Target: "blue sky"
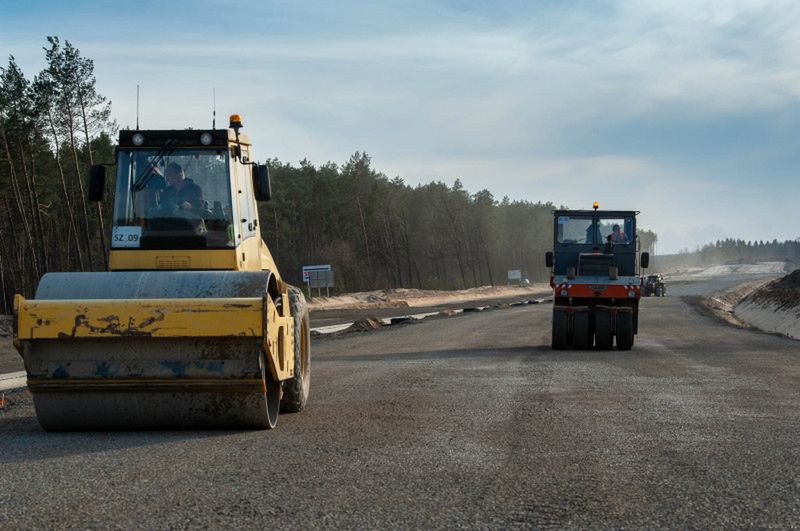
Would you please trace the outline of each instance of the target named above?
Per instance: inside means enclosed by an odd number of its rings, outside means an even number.
[[[141,127],[210,127],[212,90],[216,87],[218,126],[229,113],[241,113],[261,159],[274,156],[284,161],[343,162],[356,150],[369,152],[377,169],[413,184],[436,179],[451,183],[458,177],[471,192],[487,187],[494,195],[587,209],[595,199],[604,207],[641,210],[641,225],[659,232],[659,252],[673,252],[719,238],[790,239],[800,237],[798,168],[800,161],[800,2],[743,0],[699,2],[614,1],[582,2],[539,1],[265,2],[181,1],[163,2],[1,2],[0,55],[12,54],[30,77],[43,67],[45,35],[59,35],[94,59],[99,90],[113,101],[113,114],[121,126],[134,125],[136,85],[141,85]]]

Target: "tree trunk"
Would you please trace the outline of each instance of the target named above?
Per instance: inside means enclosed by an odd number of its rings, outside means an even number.
[[[363,210],[361,206],[360,198],[359,194],[356,194],[356,201],[362,229],[367,261],[368,266],[371,271],[372,265],[368,237]]]
[[[48,109],[48,119],[54,143],[55,151],[55,158],[61,184],[64,202],[67,209],[68,217],[68,225],[69,229],[75,238],[68,238],[74,245],[79,267],[81,271],[85,271],[84,259],[79,240],[73,205],[68,192],[64,170],[61,161],[60,143],[51,109]]]
[[[24,235],[28,243],[28,249],[30,250],[31,272],[38,280],[39,274],[39,268],[34,251],[34,243],[30,225],[24,208],[19,185],[6,133],[4,128],[0,128],[0,134],[8,160],[10,175],[9,175],[16,208],[23,225]]]
[[[80,80],[76,79],[76,85],[78,89],[79,105],[80,107],[89,165],[90,166],[94,164],[90,141],[86,111],[86,106],[83,94],[80,88]],[[96,204],[99,225],[101,252],[103,260],[104,270],[108,270],[108,255],[105,238],[104,219],[102,205],[102,201],[98,201]]]
[[[42,273],[48,271],[48,266],[46,256],[46,244],[44,238],[44,234],[40,212],[38,194],[36,187],[36,172],[35,157],[30,136],[26,138],[28,144],[30,159],[30,169],[25,163],[25,151],[20,140],[19,145],[23,174],[26,184],[32,217],[33,233],[35,237],[35,246],[31,251],[35,253]]]
[[[68,121],[69,141],[74,161],[77,180],[83,217],[83,225],[82,229],[84,234],[90,271],[94,269],[91,237],[88,210],[83,183],[81,176],[81,168],[77,149],[74,136],[75,135],[74,124],[74,117],[71,108],[68,114]]]

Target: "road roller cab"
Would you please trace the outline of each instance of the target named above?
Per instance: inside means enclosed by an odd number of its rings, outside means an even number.
[[[593,210],[554,210],[554,251],[546,253],[546,264],[551,270],[551,285],[554,291],[552,345],[555,350],[570,347],[607,349],[612,347],[615,337],[618,350],[627,350],[632,347],[638,328],[638,311],[642,282],[640,268],[648,267],[649,253],[639,253],[636,232],[636,211],[600,211],[596,202]]]
[[[260,233],[256,201],[270,199],[268,167],[251,162],[250,140],[240,131],[241,119],[233,114],[229,129],[121,131],[116,156],[115,191],[108,273],[49,273],[42,278],[33,299],[15,298],[15,344],[22,355],[40,423],[47,429],[274,427],[279,411],[300,411],[306,404],[310,382],[308,313],[301,290],[285,284]],[[91,167],[88,197],[100,201],[106,186],[105,166]]]

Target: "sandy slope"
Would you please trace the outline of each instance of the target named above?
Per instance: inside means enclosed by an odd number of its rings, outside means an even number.
[[[767,284],[752,293],[739,302],[735,308],[735,315],[740,319],[764,331],[782,334],[800,340],[800,268],[788,275]]]
[[[309,303],[309,310],[354,309],[416,307],[427,307],[464,301],[476,301],[502,297],[525,296],[551,289],[548,284],[534,284],[528,287],[504,286],[487,286],[455,291],[447,291],[408,289],[403,288],[354,293],[328,297],[314,297]]]

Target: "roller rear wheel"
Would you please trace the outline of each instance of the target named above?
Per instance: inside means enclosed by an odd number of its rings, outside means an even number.
[[[573,346],[577,349],[587,349],[592,347],[592,337],[590,327],[589,311],[574,312],[574,321]]]
[[[564,350],[567,346],[568,325],[566,312],[560,311],[553,311],[552,332],[552,348],[555,350]]]
[[[603,350],[607,350],[612,348],[613,338],[611,327],[611,317],[609,311],[597,310],[595,312],[595,343],[597,348]]]
[[[290,307],[294,322],[294,376],[282,382],[283,390],[283,397],[281,401],[281,412],[298,412],[304,409],[308,399],[310,387],[310,337],[309,314],[303,292],[294,287],[289,287],[288,292]]]
[[[629,312],[619,312],[617,315],[617,330],[616,334],[617,338],[617,349],[624,351],[630,350],[632,348],[634,339],[632,314]]]

